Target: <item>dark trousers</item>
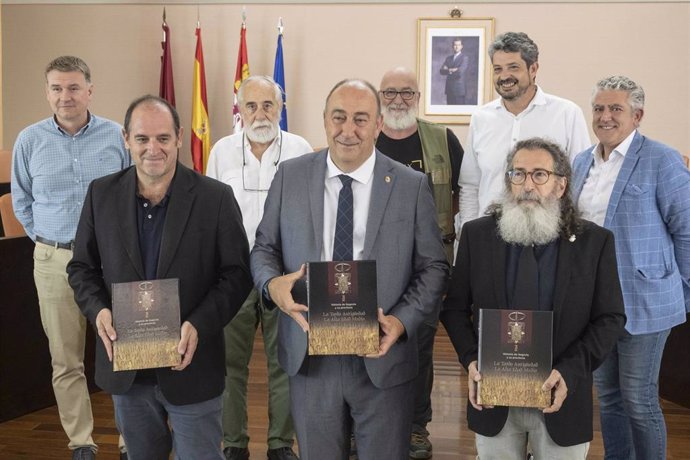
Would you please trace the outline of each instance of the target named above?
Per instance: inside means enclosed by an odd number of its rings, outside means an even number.
[[[434,343],[437,327],[423,323],[418,330],[417,334],[418,348],[419,371],[417,376],[413,382],[414,406],[413,423],[413,432],[421,433],[428,435],[426,428],[427,424],[431,421],[432,417],[431,394],[433,386],[434,377],[433,366],[433,351]]]

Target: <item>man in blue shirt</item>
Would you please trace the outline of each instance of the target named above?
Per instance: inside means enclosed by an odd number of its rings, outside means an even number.
[[[84,199],[89,183],[94,179],[130,166],[130,160],[125,148],[120,126],[116,123],[91,114],[88,109],[93,90],[88,65],[78,57],[62,56],[50,62],[45,70],[47,99],[53,112],[53,116],[27,127],[18,135],[13,151],[11,190],[15,213],[28,235],[36,244],[34,255],[34,275],[39,301],[42,324],[48,338],[53,370],[52,381],[62,425],[69,439],[69,448],[73,450],[73,459],[94,459],[97,447],[92,438],[93,420],[83,362],[86,326],[86,322],[74,300],[74,294],[67,281],[66,266],[72,257],[73,242]]]

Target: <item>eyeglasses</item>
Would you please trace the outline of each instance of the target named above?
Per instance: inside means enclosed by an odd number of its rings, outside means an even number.
[[[412,99],[419,93],[411,90],[405,90],[399,91],[392,89],[387,89],[380,92],[384,99],[389,100],[394,100],[399,94],[402,99],[407,101]]]
[[[538,168],[530,172],[528,172],[522,169],[513,169],[507,172],[506,174],[510,182],[515,185],[521,185],[525,183],[527,176],[530,176],[533,183],[537,185],[543,185],[548,182],[551,175],[563,177],[561,174],[543,169]]]
[[[244,133],[242,143],[242,153],[243,157],[242,170],[242,174],[243,190],[247,192],[268,192],[268,188],[265,189],[261,188],[247,188],[246,184],[245,173],[246,160],[245,143],[246,142],[245,138],[246,134]],[[277,173],[279,163],[282,155],[282,132],[281,130],[280,135],[279,144],[279,151],[277,159],[272,163]],[[259,180],[258,176],[256,180]]]

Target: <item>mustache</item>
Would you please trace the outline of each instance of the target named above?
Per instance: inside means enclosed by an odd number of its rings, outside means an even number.
[[[518,203],[526,201],[532,201],[537,202],[541,204],[542,202],[542,198],[537,192],[533,191],[522,191],[516,196],[516,200]]]

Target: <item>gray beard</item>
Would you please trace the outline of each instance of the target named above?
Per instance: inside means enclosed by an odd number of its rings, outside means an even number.
[[[382,110],[385,125],[389,128],[396,131],[408,129],[409,128],[416,124],[417,111],[416,107],[409,107],[405,114],[397,116],[390,111],[388,106],[384,106]]]
[[[271,142],[278,136],[278,124],[269,123],[263,126],[268,126],[268,129],[263,128],[259,128],[256,121],[251,127],[245,127],[244,131],[248,139],[252,142],[263,144]]]
[[[501,238],[508,243],[516,244],[525,246],[530,245],[543,245],[554,241],[559,235],[561,224],[561,211],[560,200],[555,195],[544,198],[539,197],[536,193],[529,196],[533,198],[538,196],[540,204],[521,203],[518,198],[513,196],[511,192],[506,192],[500,201],[502,211],[498,223],[498,228]]]

